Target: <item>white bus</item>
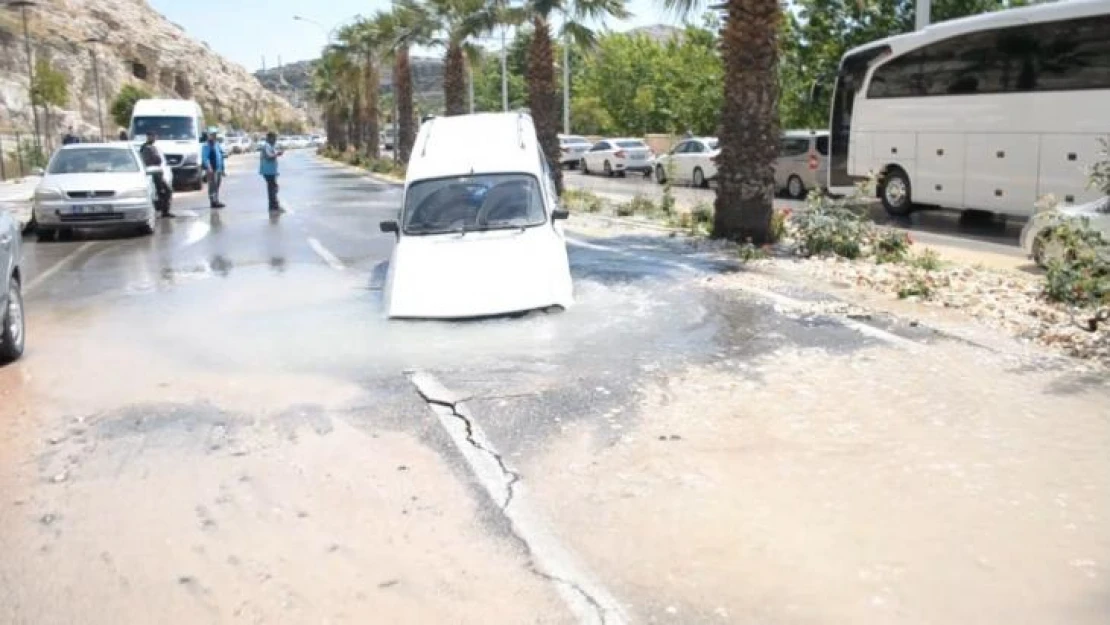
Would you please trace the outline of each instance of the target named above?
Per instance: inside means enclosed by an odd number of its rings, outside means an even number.
[[[850,50],[841,60],[831,107],[829,187],[846,187],[873,172],[879,174],[879,196],[889,214],[903,215],[920,205],[1030,216],[1039,197],[1051,193],[1065,205],[1097,199],[1098,192],[1087,189],[1086,167],[1100,155],[1099,137],[1110,137],[1110,0],[1067,0],[939,23],[913,33],[888,38]]]

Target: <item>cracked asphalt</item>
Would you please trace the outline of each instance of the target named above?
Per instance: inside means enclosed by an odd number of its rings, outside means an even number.
[[[221,212],[211,212],[200,194],[179,194],[174,209],[182,215],[146,239],[106,233],[26,246],[28,352],[21,362],[0,369],[0,624],[59,623],[558,623],[1105,623],[1110,610],[1110,427],[1106,378],[1012,340],[936,330],[910,316],[838,313],[829,294],[755,275],[713,246],[571,220],[569,249],[577,303],[571,310],[476,322],[387,322],[381,315],[381,286],[393,239],[376,228],[398,211],[399,189],[301,152],[283,161],[282,198],[292,211],[271,219],[253,156],[233,157]]]

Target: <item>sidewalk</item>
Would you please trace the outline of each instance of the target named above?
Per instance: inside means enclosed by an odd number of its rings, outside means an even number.
[[[29,176],[21,179],[17,179],[0,183],[0,209],[6,210],[12,213],[20,224],[24,227],[30,220],[32,215],[31,200],[35,189],[41,180],[39,176]]]

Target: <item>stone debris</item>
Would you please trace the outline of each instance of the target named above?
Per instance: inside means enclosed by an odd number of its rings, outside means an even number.
[[[846,283],[852,288],[875,291],[895,297],[909,284],[925,283],[930,293],[905,298],[927,306],[960,310],[980,322],[1023,340],[1027,340],[1062,352],[1070,356],[1110,366],[1110,328],[1103,327],[1093,333],[1083,328],[1086,318],[1081,312],[1073,316],[1067,306],[1046,300],[1042,294],[1044,277],[965,266],[945,267],[929,272],[908,265],[895,263],[877,264],[870,260],[847,261],[840,258],[775,260],[779,267],[795,270],[829,283]]]

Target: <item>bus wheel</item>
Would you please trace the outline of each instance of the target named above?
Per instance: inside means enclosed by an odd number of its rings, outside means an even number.
[[[887,213],[894,216],[904,216],[912,212],[911,189],[910,182],[905,172],[898,168],[890,168],[882,177],[878,191],[880,198]]]

